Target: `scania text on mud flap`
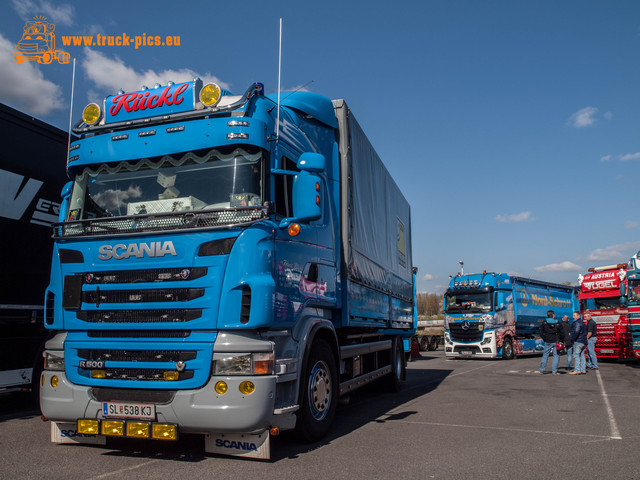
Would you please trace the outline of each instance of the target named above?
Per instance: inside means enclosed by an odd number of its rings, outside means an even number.
[[[54,227],[55,244],[45,326],[59,333],[48,343],[41,402],[44,415],[69,431],[71,422],[82,438],[118,436],[172,440],[182,433],[203,434],[206,452],[261,458],[270,456],[270,436],[294,427],[305,440],[316,441],[329,432],[339,397],[375,380],[392,390],[401,388],[410,342],[417,323],[409,206],[344,101],[306,92],[284,94],[280,105],[256,82],[240,96],[197,80],[108,96],[104,102],[88,104],[74,130],[82,137],[71,145],[67,167],[72,182],[64,189],[59,222]],[[66,439],[57,428],[54,440]]]
[[[547,310],[554,310],[557,319],[561,319],[563,315],[571,316],[573,312],[578,310],[577,287],[557,284],[503,274],[483,272],[479,274],[458,275],[452,278],[444,297],[445,325],[445,356],[450,357],[468,357],[513,359],[516,355],[541,353],[544,345],[539,335],[540,325],[545,321]]]

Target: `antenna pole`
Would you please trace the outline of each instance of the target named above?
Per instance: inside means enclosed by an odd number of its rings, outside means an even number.
[[[73,103],[74,92],[75,80],[75,74],[76,60],[74,57],[73,62],[72,80],[71,95],[71,100],[70,109],[69,122],[68,137],[67,154],[67,158],[65,162],[66,164],[68,161],[69,155],[70,141],[72,125]]]
[[[282,48],[282,18],[280,18],[279,25],[279,55],[278,78],[278,83],[277,106],[276,133],[276,145],[279,140],[279,128],[280,106],[281,82],[281,70]]]

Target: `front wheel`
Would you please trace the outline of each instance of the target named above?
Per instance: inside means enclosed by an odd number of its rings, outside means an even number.
[[[513,345],[511,338],[505,338],[503,342],[502,351],[502,358],[508,360],[512,359],[514,358],[514,354]]]
[[[338,391],[338,383],[336,365],[332,350],[324,340],[316,339],[312,345],[310,354],[305,366],[304,375],[301,380],[301,388],[299,398],[301,398],[299,415],[296,425],[296,430],[301,437],[310,442],[318,441],[328,433],[335,415]]]
[[[382,379],[385,391],[396,392],[401,390],[405,374],[404,352],[402,339],[395,337],[393,340],[390,362],[392,369],[390,373]]]

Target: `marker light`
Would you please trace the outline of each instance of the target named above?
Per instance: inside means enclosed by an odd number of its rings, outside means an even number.
[[[200,100],[203,105],[210,107],[215,106],[219,102],[222,95],[220,94],[222,93],[220,88],[217,84],[213,83],[209,83],[202,88],[200,92]]]
[[[95,125],[100,119],[101,115],[101,111],[99,106],[94,103],[89,103],[84,109],[82,114],[82,118],[85,123],[89,125]]]
[[[152,424],[152,438],[156,439],[167,440],[177,440],[177,431],[175,425],[163,424]]]
[[[99,421],[91,419],[79,419],[77,422],[77,432],[82,434],[97,435],[99,434]]]
[[[228,385],[223,381],[218,381],[215,386],[215,390],[218,394],[222,395],[226,393],[228,389]]]
[[[240,384],[239,389],[242,394],[248,395],[252,394],[255,390],[255,386],[252,382],[248,381],[244,381]]]
[[[127,422],[126,427],[126,436],[130,437],[147,438],[149,437],[150,428],[150,424],[147,422]]]
[[[53,388],[55,388],[58,386],[59,380],[57,376],[55,375],[54,374],[51,378],[50,383]]]
[[[124,421],[108,420],[103,420],[101,424],[101,432],[103,435],[122,436],[124,435]]]
[[[296,223],[291,223],[288,228],[288,232],[290,236],[295,236],[299,235],[301,229],[300,225]]]

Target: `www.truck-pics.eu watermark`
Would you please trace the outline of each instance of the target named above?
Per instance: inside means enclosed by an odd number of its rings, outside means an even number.
[[[116,47],[125,46],[131,46],[135,49],[146,46],[180,46],[181,36],[169,35],[165,36],[141,34],[133,36],[124,33],[117,35],[104,35],[100,34],[85,36],[72,35],[68,36],[61,36],[63,46],[79,46],[90,47],[94,46],[98,47],[103,46]]]

